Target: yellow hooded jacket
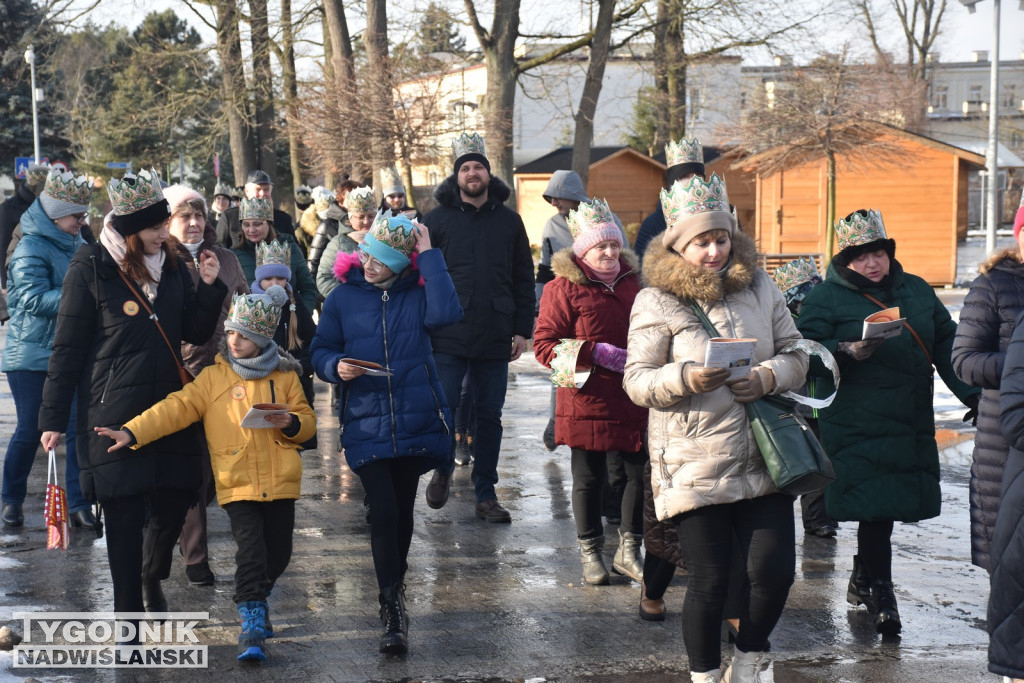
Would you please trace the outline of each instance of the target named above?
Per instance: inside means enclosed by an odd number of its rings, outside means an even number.
[[[305,398],[295,369],[299,365],[291,356],[283,355],[278,368],[265,378],[244,381],[232,368],[222,354],[218,354],[214,365],[204,368],[194,380],[179,391],[173,393],[124,425],[135,436],[137,448],[183,428],[199,420],[203,420],[220,505],[243,500],[264,502],[299,498],[302,470],[299,445],[312,437],[316,429],[316,417]],[[287,403],[300,422],[299,432],[291,437],[285,436],[280,428],[254,429],[240,427],[241,421],[253,404],[270,402]]]

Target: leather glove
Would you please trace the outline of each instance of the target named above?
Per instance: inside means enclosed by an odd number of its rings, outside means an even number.
[[[839,342],[837,350],[855,360],[859,361],[863,361],[870,357],[876,348],[881,344],[883,340],[878,338],[850,342]]]
[[[617,373],[623,373],[626,359],[626,350],[607,343],[596,343],[592,356],[594,363]]]
[[[729,370],[725,368],[713,368],[687,362],[682,369],[682,378],[685,388],[692,394],[709,392],[723,385],[729,376]]]
[[[970,422],[973,426],[977,426],[977,421],[979,413],[980,393],[977,393],[970,396],[962,402],[970,409],[964,416],[962,422]]]
[[[768,366],[754,366],[746,377],[736,379],[728,383],[736,401],[742,403],[749,403],[761,398],[775,388],[775,380],[773,371]]]

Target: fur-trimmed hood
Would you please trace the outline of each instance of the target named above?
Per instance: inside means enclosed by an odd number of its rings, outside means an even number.
[[[302,375],[302,367],[300,362],[296,359],[287,351],[278,346],[279,360],[277,370],[284,372],[294,371]],[[217,362],[230,364],[230,353],[227,347],[226,337],[220,341],[218,348],[219,355]]]
[[[349,252],[339,251],[336,258],[333,268],[333,272],[335,279],[339,282],[344,283],[348,282],[351,273],[355,270],[362,271],[363,267],[358,255],[357,251]],[[415,252],[410,255],[410,264],[406,270],[411,269],[419,272],[417,264],[419,254]],[[421,274],[417,283],[421,286],[425,284]]]
[[[572,247],[568,247],[553,254],[551,260],[551,268],[555,275],[564,278],[577,285],[594,285],[595,281],[589,278],[577,262]],[[635,253],[628,249],[623,249],[620,253],[620,278],[638,270],[639,259]]]
[[[986,275],[1001,264],[1008,261],[1007,266],[1015,269],[1020,267],[1022,263],[1021,253],[1019,247],[1012,247],[1000,250],[994,252],[983,262],[979,266],[979,274]]]
[[[726,295],[740,291],[750,286],[757,270],[756,246],[753,240],[742,232],[736,232],[732,237],[731,257],[724,276],[689,263],[677,254],[668,250],[660,239],[654,239],[647,248],[643,261],[643,278],[646,285],[663,289],[681,298],[707,302],[717,301]]]
[[[435,189],[434,197],[441,205],[456,208],[461,207],[462,201],[455,174],[449,176]],[[511,195],[511,190],[501,179],[491,175],[488,187],[488,199],[494,201],[502,205]]]

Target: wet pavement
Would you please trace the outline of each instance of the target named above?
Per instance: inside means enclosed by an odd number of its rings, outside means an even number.
[[[318,382],[319,450],[304,452],[303,495],[297,506],[294,556],[269,603],[276,634],[258,675],[269,680],[351,681],[585,681],[688,681],[680,618],[687,577],[677,575],[666,596],[669,617],[661,624],[638,619],[639,585],[616,575],[608,587],[583,587],[571,511],[571,478],[568,448],[547,452],[539,439],[547,420],[549,380],[531,355],[511,364],[498,497],[512,513],[512,525],[495,525],[475,520],[469,467],[457,468],[450,502],[439,512],[426,507],[420,486],[407,582],[411,650],[404,657],[378,654],[377,594],[359,483],[337,451],[337,418],[329,411],[327,388]],[[942,516],[917,524],[897,524],[894,534],[894,577],[904,629],[902,638],[881,642],[866,611],[851,609],[844,600],[856,542],[855,524],[842,524],[838,539],[803,538],[797,505],[797,573],[784,615],[771,638],[775,682],[999,681],[986,670],[988,575],[970,564],[967,484],[972,430],[960,421],[965,408],[937,381],[936,412],[943,439]],[[10,624],[15,611],[83,611],[108,609],[113,605],[104,540],[76,529],[68,552],[47,551],[42,517],[45,459],[39,456],[30,481],[26,527],[19,533],[0,532],[0,624]],[[240,680],[254,677],[253,666],[236,663],[238,625],[232,596],[234,552],[226,515],[214,505],[210,510],[211,565],[218,579],[214,588],[189,587],[179,557],[164,588],[172,610],[209,611],[211,618],[195,631],[209,652],[209,670],[87,671],[14,669],[10,653],[0,653],[0,681],[19,680]],[[0,374],[0,448],[5,448],[14,423],[13,405],[4,376]],[[964,290],[940,292],[955,316]],[[608,565],[615,550],[616,529],[606,528]]]

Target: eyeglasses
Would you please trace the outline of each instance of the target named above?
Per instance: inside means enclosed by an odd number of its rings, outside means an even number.
[[[376,259],[360,249],[357,252],[358,258],[364,267],[370,267],[371,269],[378,270],[386,267],[383,263]]]
[[[70,217],[74,219],[80,223],[87,222],[89,217],[88,213],[83,213],[79,214],[71,214]]]

